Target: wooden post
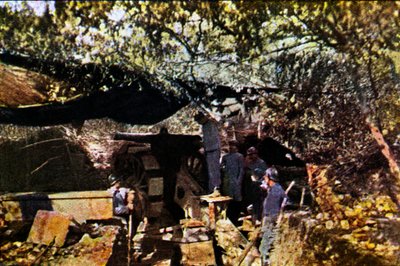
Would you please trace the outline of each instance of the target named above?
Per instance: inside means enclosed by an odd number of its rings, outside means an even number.
[[[131,246],[133,230],[133,213],[129,214],[128,235],[128,252],[127,265],[130,266],[131,262]]]
[[[238,260],[238,264],[236,265],[240,265],[243,261],[247,255],[248,253],[255,244],[259,236],[258,236],[260,232],[262,227],[261,226],[257,228],[256,228],[254,232],[254,238],[248,243],[240,256]]]
[[[282,202],[279,215],[277,220],[277,224],[278,226],[281,222],[283,215],[283,211],[285,206],[287,202],[287,198],[286,196]],[[285,192],[285,193],[287,196],[289,192],[294,185],[295,183],[295,181],[292,181],[288,187]]]
[[[303,205],[304,201],[305,191],[305,187],[303,187],[302,190],[301,198],[299,208],[301,209]]]

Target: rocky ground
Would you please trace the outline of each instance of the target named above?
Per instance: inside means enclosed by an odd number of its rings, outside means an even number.
[[[48,245],[30,243],[26,241],[27,235],[22,232],[11,241],[2,241],[0,248],[1,253],[0,258],[1,265],[15,265],[16,262],[19,265],[39,265],[44,263],[47,265],[106,265],[112,255],[113,247],[119,233],[120,227],[113,225],[105,225],[93,224],[92,226],[96,228],[96,235],[91,235],[87,233],[82,233],[78,231],[74,232],[73,228],[70,229],[67,241],[63,247],[56,247],[53,242]]]

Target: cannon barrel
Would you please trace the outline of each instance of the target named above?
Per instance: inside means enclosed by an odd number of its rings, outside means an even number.
[[[124,140],[140,142],[152,142],[153,140],[164,139],[170,139],[179,141],[180,140],[184,140],[188,141],[190,140],[194,142],[201,140],[201,137],[198,135],[191,135],[177,134],[161,133],[157,134],[149,133],[130,133],[118,132],[114,134],[114,140]]]
[[[197,150],[201,147],[201,136],[197,135],[171,134],[167,133],[151,134],[153,133],[128,133],[118,132],[114,134],[114,140],[120,140],[133,141],[141,143],[149,143],[153,145],[158,145],[162,146],[166,145],[170,146],[174,146],[177,148],[186,149],[191,148]]]
[[[114,134],[114,140],[123,140],[139,142],[144,143],[149,143],[153,141],[157,135],[156,134],[140,133],[128,133],[118,132]]]

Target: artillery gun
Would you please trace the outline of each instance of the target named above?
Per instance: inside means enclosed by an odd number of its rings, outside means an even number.
[[[134,188],[140,191],[147,200],[144,216],[151,218],[159,216],[165,206],[177,218],[183,215],[187,218],[198,218],[200,214],[199,196],[205,193],[208,180],[204,156],[199,151],[201,147],[201,140],[200,136],[192,135],[170,134],[165,130],[157,134],[123,133],[117,132],[114,136],[114,140],[121,140],[124,142],[118,151],[114,153],[113,160],[113,168],[116,174],[122,177],[126,186]]]

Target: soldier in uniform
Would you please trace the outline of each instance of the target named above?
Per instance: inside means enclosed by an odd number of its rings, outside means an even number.
[[[247,154],[245,160],[245,174],[243,182],[243,201],[244,207],[248,207],[249,204],[251,204],[253,209],[253,222],[261,219],[260,214],[261,205],[260,207],[259,184],[254,184],[252,176],[255,176],[256,169],[260,169],[262,173],[259,177],[263,176],[267,167],[266,163],[258,156],[258,152],[255,147],[251,147],[247,150]]]
[[[285,192],[281,186],[278,182],[278,173],[275,167],[271,167],[266,170],[264,177],[264,181],[260,188],[267,191],[268,195],[266,197],[263,203],[262,237],[262,238],[259,250],[260,250],[263,265],[269,265],[269,254],[272,248],[272,245],[275,239],[277,231],[276,225],[279,214],[281,209],[282,203],[286,196]]]
[[[209,193],[211,193],[216,189],[220,189],[221,182],[220,169],[221,143],[220,143],[218,127],[216,121],[206,116],[204,113],[200,112],[193,117],[202,127],[203,139],[203,143],[207,166],[209,181]]]
[[[242,184],[244,173],[244,158],[242,154],[238,152],[237,141],[231,140],[229,143],[229,152],[222,157],[221,164],[222,171],[224,175],[223,178],[223,194],[232,197],[232,201],[230,203],[228,207],[227,214],[234,224],[237,224],[241,208],[242,194]]]
[[[110,186],[111,187],[107,190],[112,196],[113,194],[113,213],[115,216],[119,216],[124,218],[126,222],[128,220],[127,219],[134,209],[133,201],[134,197],[134,193],[127,188],[123,187],[121,187],[121,179],[118,177],[114,175],[109,175],[108,179]]]

